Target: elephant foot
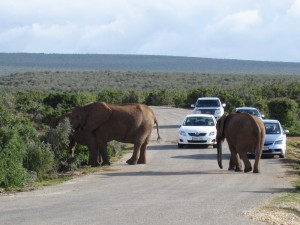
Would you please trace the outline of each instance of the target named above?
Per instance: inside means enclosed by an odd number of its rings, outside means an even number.
[[[246,173],[252,171],[252,168],[245,168],[244,172]]]
[[[243,170],[239,168],[237,168],[236,167],[235,172],[243,172]]]
[[[254,169],[253,173],[260,173],[258,169]]]
[[[126,161],[127,164],[132,165],[136,165],[138,163],[134,160],[130,159]]]
[[[146,164],[146,160],[141,160],[140,158],[137,162],[137,164]]]
[[[100,165],[103,166],[108,166],[112,164],[108,161],[106,162],[104,162]]]
[[[100,165],[100,163],[91,163],[91,166],[94,167],[99,167]]]
[[[236,170],[236,167],[234,166],[232,166],[227,169],[230,171]]]

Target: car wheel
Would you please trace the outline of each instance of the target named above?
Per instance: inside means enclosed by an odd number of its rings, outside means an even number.
[[[282,154],[278,156],[281,158],[285,158],[285,153]]]
[[[213,148],[217,148],[217,144],[213,144]]]
[[[178,142],[178,148],[183,148],[183,144],[179,144]]]

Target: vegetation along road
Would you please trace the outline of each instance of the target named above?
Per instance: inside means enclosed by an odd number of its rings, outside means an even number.
[[[12,194],[5,196],[0,196],[0,224],[38,225],[51,224],[99,224],[130,225],[135,224],[146,225],[165,224],[163,225],[220,224],[240,225],[245,224],[264,224],[246,217],[245,212],[257,207],[273,196],[292,188],[290,181],[285,175],[285,170],[280,158],[261,159],[261,174],[245,173],[238,173],[227,170],[229,158],[229,151],[226,143],[224,143],[223,164],[225,168],[221,170],[218,166],[216,156],[216,149],[210,148],[190,148],[178,149],[176,140],[177,136],[178,125],[190,110],[161,107],[153,107],[159,121],[161,135],[163,139],[160,143],[155,142],[157,135],[154,129],[147,153],[147,164],[130,166],[125,163],[131,153],[127,154],[119,161],[99,172],[73,179],[62,184],[46,187],[35,191]]]

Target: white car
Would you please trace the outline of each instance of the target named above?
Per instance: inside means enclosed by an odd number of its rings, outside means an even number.
[[[181,148],[186,145],[205,145],[203,146],[213,145],[214,149],[217,145],[216,138],[216,120],[214,116],[213,115],[205,114],[191,114],[186,116],[179,129],[178,134],[178,147]]]
[[[191,105],[192,108],[194,108],[193,113],[198,114],[209,114],[214,115],[215,119],[217,120],[222,117],[222,116],[224,113],[224,107],[226,107],[226,103],[222,104],[219,98],[217,97],[202,97],[197,99],[196,103]]]
[[[281,159],[282,158],[285,158],[286,154],[286,134],[290,132],[287,130],[283,130],[283,129],[279,121],[278,120],[265,119],[263,122],[265,126],[266,132],[264,147],[262,155],[279,155]]]
[[[234,109],[233,112],[247,113],[251,115],[255,116],[261,119],[262,119],[266,116],[262,114],[261,114],[257,108],[251,107],[238,107]]]

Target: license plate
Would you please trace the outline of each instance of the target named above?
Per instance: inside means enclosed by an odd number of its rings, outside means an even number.
[[[192,137],[193,142],[194,141],[199,141],[204,139],[201,137]]]

